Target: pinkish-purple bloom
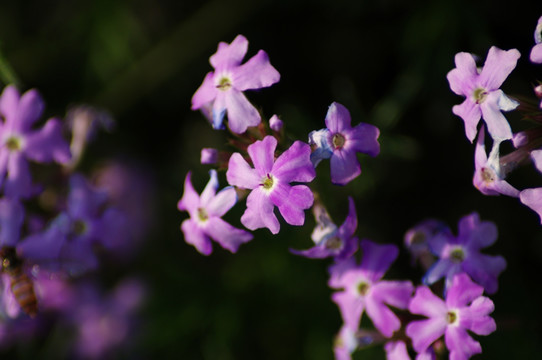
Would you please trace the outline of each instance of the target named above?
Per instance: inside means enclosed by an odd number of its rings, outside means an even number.
[[[542,63],[542,16],[541,16],[538,21],[534,34],[535,44],[531,51],[530,56],[530,60],[534,63]]]
[[[314,199],[312,192],[307,185],[290,185],[291,182],[311,182],[315,176],[315,170],[310,160],[310,149],[309,145],[300,141],[295,142],[275,160],[275,152],[278,140],[271,136],[266,136],[263,140],[255,142],[247,147],[248,153],[255,168],[250,166],[240,153],[234,153],[230,158],[226,175],[229,183],[240,188],[252,190],[247,198],[247,208],[241,218],[242,224],[250,230],[266,227],[275,235],[279,232],[280,226],[277,218],[274,213],[274,206],[278,207],[280,213],[288,224],[300,226],[304,224],[305,217],[304,210],[311,207]]]
[[[456,68],[450,71],[447,75],[451,90],[455,93],[466,97],[463,103],[453,107],[453,113],[463,119],[467,138],[473,142],[477,132],[477,128],[480,118],[484,119],[491,137],[496,140],[512,139],[512,132],[508,122],[501,111],[510,111],[516,108],[519,104],[505,95],[499,88],[515,67],[520,54],[516,49],[505,51],[491,46],[483,68],[479,70],[476,65],[474,56],[470,53],[462,52],[456,54],[455,59]]]
[[[341,104],[334,102],[329,107],[325,120],[326,128],[321,130],[313,131],[309,134],[309,144],[315,148],[311,156],[311,160],[315,167],[321,160],[330,158],[331,178],[332,183],[343,186],[358,176],[361,172],[360,165],[356,154],[360,152],[374,157],[378,155],[380,151],[380,146],[378,142],[379,133],[379,129],[371,124],[361,123],[352,128],[351,124],[351,117],[349,111]]]
[[[519,195],[520,200],[523,204],[527,206],[536,212],[540,217],[542,224],[542,187],[537,188],[531,188],[522,190]],[[540,172],[542,172],[542,149],[531,151],[531,158],[536,168]]]
[[[33,125],[37,122],[42,114],[44,106],[43,100],[36,90],[29,90],[21,96],[14,86],[7,86],[0,96],[0,114],[3,121],[0,121],[0,188],[3,184],[5,195],[14,198],[26,198],[33,195],[34,191],[28,161],[30,160],[41,163],[55,161],[59,163],[67,163],[70,159],[70,151],[68,143],[63,139],[61,131],[61,122],[57,119],[50,119],[39,129],[33,129]]]
[[[274,131],[279,132],[283,127],[283,121],[279,119],[280,118],[276,115],[273,115],[269,120],[269,127]]]
[[[190,218],[184,220],[181,226],[186,242],[194,246],[202,255],[209,255],[212,251],[212,246],[211,239],[217,242],[224,248],[235,254],[241,244],[249,241],[254,237],[249,232],[234,227],[222,219],[221,217],[234,206],[237,201],[237,196],[234,187],[226,187],[217,193],[218,185],[218,180],[216,170],[210,170],[210,179],[200,196],[194,189],[191,182],[191,172],[187,174],[184,185],[184,192],[182,197],[178,203],[178,210],[189,212]]]
[[[224,128],[223,121],[224,116],[227,112],[229,129],[235,133],[244,133],[249,126],[257,126],[261,120],[259,112],[248,100],[243,93],[246,90],[252,90],[268,87],[279,81],[280,75],[270,63],[266,52],[261,50],[244,64],[241,63],[247,51],[248,41],[244,36],[238,35],[231,44],[221,42],[218,46],[217,52],[209,58],[215,72],[209,72],[192,98],[192,110],[202,109],[206,113],[210,110],[212,124],[215,129]]]
[[[356,210],[353,198],[349,197],[349,212],[343,224],[338,228],[333,224],[329,218],[316,217],[317,225],[313,234],[312,238],[316,245],[311,248],[306,250],[290,250],[292,253],[310,258],[324,258],[332,256],[337,260],[342,260],[348,258],[358,250],[358,238],[353,235],[357,227],[357,217]]]
[[[24,218],[24,208],[21,202],[17,200],[8,198],[2,198],[0,201],[0,247],[7,246],[13,247],[20,239],[20,233]]]
[[[432,252],[440,259],[429,269],[424,278],[424,283],[430,285],[442,278],[446,277],[446,288],[450,287],[453,278],[456,274],[465,272],[469,275],[489,293],[496,293],[498,286],[497,276],[506,268],[506,260],[501,256],[493,256],[482,254],[480,250],[493,244],[497,238],[497,229],[494,223],[487,221],[481,221],[477,213],[473,213],[460,219],[458,236],[443,232],[442,236],[434,236],[428,241]]]
[[[408,307],[411,313],[425,316],[429,319],[410,322],[406,328],[406,334],[411,338],[414,349],[419,353],[426,351],[432,343],[444,335],[446,345],[450,352],[450,360],[465,360],[474,355],[482,352],[481,345],[470,336],[467,330],[479,335],[487,335],[495,331],[496,327],[495,321],[488,315],[494,310],[494,303],[488,298],[481,295],[485,289],[474,283],[466,274],[462,273],[455,276],[447,294],[445,301],[433,294],[427,286],[419,286]]]
[[[389,305],[401,309],[407,308],[414,287],[410,281],[386,281],[381,279],[391,264],[398,255],[398,248],[394,245],[380,245],[364,239],[361,243],[363,255],[361,264],[357,265],[354,261],[345,261],[346,267],[339,264],[330,269],[331,275],[329,283],[330,287],[343,290],[333,294],[332,299],[339,307],[345,325],[351,329],[358,329],[362,314],[365,310],[377,330],[387,337],[391,337],[395,331],[399,329],[401,325],[400,320],[388,306]]]

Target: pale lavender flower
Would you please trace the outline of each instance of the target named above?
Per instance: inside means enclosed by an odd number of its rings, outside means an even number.
[[[212,165],[217,163],[218,161],[218,150],[214,148],[204,148],[201,150],[200,163],[203,164],[208,164]]]
[[[317,225],[313,234],[313,239],[315,246],[306,250],[290,250],[292,253],[310,258],[324,258],[332,256],[337,260],[342,260],[347,258],[354,254],[358,248],[358,238],[353,235],[357,227],[357,217],[356,210],[353,198],[349,197],[349,212],[343,224],[338,229],[333,223],[333,227],[330,219],[316,217]],[[331,231],[322,231],[322,229],[326,229]],[[320,236],[314,236],[316,234]]]
[[[530,55],[530,60],[534,63],[542,63],[542,15],[538,20],[538,22],[534,33],[535,45],[532,49]]]
[[[386,337],[391,337],[401,326],[400,320],[387,305],[402,309],[407,308],[413,289],[411,281],[386,281],[381,279],[388,268],[398,255],[398,248],[394,245],[380,245],[364,239],[361,243],[363,255],[359,267],[355,262],[346,260],[347,267],[339,266],[332,266],[329,287],[343,290],[333,294],[332,299],[339,307],[345,325],[351,329],[358,329],[363,311],[365,311],[377,329]]]
[[[446,277],[446,289],[450,287],[453,278],[456,274],[464,272],[468,274],[490,294],[495,293],[498,287],[497,277],[506,267],[506,260],[501,256],[493,256],[482,254],[480,250],[493,244],[497,238],[497,229],[494,223],[487,221],[481,221],[477,213],[473,213],[460,219],[458,236],[447,234],[432,237],[429,241],[432,252],[440,259],[429,269],[424,278],[424,283],[430,285],[442,278]]]
[[[244,36],[238,35],[231,44],[221,42],[218,46],[217,52],[209,58],[215,72],[209,72],[201,85],[195,93],[192,99],[192,110],[202,109],[206,114],[211,107],[212,124],[215,129],[224,128],[223,121],[224,116],[227,112],[229,129],[235,133],[244,133],[249,126],[257,126],[261,120],[259,112],[248,100],[243,93],[246,90],[252,90],[268,87],[279,81],[280,75],[270,63],[266,52],[261,50],[244,64],[241,63],[247,51],[248,41]]]
[[[235,254],[241,244],[249,241],[254,237],[250,233],[244,230],[236,228],[224,221],[221,217],[234,206],[237,201],[237,196],[234,187],[227,187],[216,193],[218,186],[218,180],[216,170],[209,171],[210,179],[200,196],[194,189],[191,182],[191,172],[187,174],[184,185],[184,192],[182,197],[178,203],[178,210],[189,212],[190,218],[184,220],[181,226],[186,242],[194,246],[202,255],[209,255],[212,251],[211,239],[217,242],[224,248]]]
[[[519,104],[505,95],[499,88],[515,67],[520,54],[516,49],[505,51],[491,46],[483,68],[478,70],[474,57],[471,53],[461,52],[455,55],[455,68],[446,75],[453,93],[467,97],[462,104],[453,107],[453,113],[463,119],[467,137],[472,143],[477,133],[477,128],[480,118],[484,119],[491,137],[496,140],[512,139],[512,132],[508,122],[501,111],[510,111],[516,108]]]
[[[269,120],[269,125],[272,130],[278,132],[282,129],[283,125],[283,124],[282,120],[279,119],[277,115],[273,115]]]
[[[61,131],[61,122],[57,119],[50,119],[39,129],[33,129],[33,125],[37,122],[42,114],[44,106],[43,100],[36,90],[29,90],[21,96],[14,86],[7,86],[0,96],[0,114],[3,120],[0,124],[0,186],[4,186],[4,195],[15,198],[25,198],[31,196],[35,191],[32,183],[28,160],[43,163],[54,161],[61,163],[67,163],[70,159],[70,152],[68,143],[63,139]]]
[[[360,123],[354,127],[351,126],[351,117],[349,111],[341,104],[334,102],[330,105],[325,119],[326,129],[314,131],[309,134],[309,144],[315,148],[311,156],[311,160],[315,167],[323,159],[330,158],[331,178],[332,183],[343,186],[358,176],[361,172],[360,165],[356,154],[360,152],[374,157],[378,155],[380,151],[380,146],[378,142],[379,129],[372,125],[364,123]]]
[[[311,182],[315,176],[315,170],[310,161],[310,146],[300,141],[296,141],[290,148],[285,151],[275,160],[275,152],[278,140],[271,136],[266,136],[263,140],[255,142],[247,147],[248,153],[255,167],[253,169],[239,153],[234,153],[230,158],[226,175],[229,184],[245,189],[252,190],[247,198],[247,207],[241,218],[242,224],[250,230],[266,227],[275,235],[279,232],[280,226],[277,218],[274,213],[274,206],[278,207],[280,213],[288,224],[300,226],[304,224],[305,217],[304,210],[311,207],[314,199],[312,192],[307,185],[290,185],[291,182]]]
[[[482,126],[481,130],[479,133],[475,151],[475,170],[473,178],[473,184],[479,191],[485,195],[499,195],[501,194],[513,197],[519,197],[519,191],[507,182],[505,180],[505,174],[501,167],[500,162],[499,149],[501,141],[497,140],[494,140],[492,149],[488,157],[486,153],[484,141],[485,137],[484,127]]]
[[[467,330],[479,335],[487,335],[495,331],[496,327],[495,321],[488,315],[494,310],[494,303],[488,298],[481,295],[485,289],[474,283],[466,274],[462,273],[455,276],[447,294],[445,301],[433,294],[427,286],[419,286],[408,307],[410,312],[428,317],[428,319],[410,322],[406,328],[406,334],[411,338],[414,349],[419,353],[426,351],[432,343],[444,335],[446,345],[450,352],[450,360],[463,360],[482,352],[481,345],[470,336]]]

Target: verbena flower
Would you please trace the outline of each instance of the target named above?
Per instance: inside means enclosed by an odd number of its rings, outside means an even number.
[[[493,244],[497,238],[497,229],[494,223],[487,221],[480,221],[478,213],[473,213],[460,219],[458,237],[445,233],[440,236],[434,236],[429,241],[431,251],[440,258],[428,271],[424,278],[424,283],[430,285],[442,278],[446,277],[446,289],[450,287],[453,278],[456,274],[465,272],[469,275],[489,293],[496,293],[498,286],[497,278],[506,267],[506,260],[501,256],[493,256],[482,254],[480,250]]]
[[[310,258],[324,258],[332,256],[337,260],[342,260],[351,256],[358,248],[358,238],[353,235],[357,227],[357,217],[356,210],[353,198],[349,197],[349,212],[343,224],[338,228],[332,223],[330,219],[326,219],[316,218],[317,225],[313,234],[313,239],[315,246],[306,250],[290,250],[292,253]],[[322,229],[329,229],[329,231],[322,231]]]
[[[356,154],[360,152],[374,157],[379,154],[380,148],[378,141],[379,129],[371,124],[361,123],[352,128],[351,124],[351,119],[349,111],[341,104],[334,102],[329,107],[325,120],[326,128],[321,130],[313,131],[309,134],[309,144],[315,148],[311,156],[311,160],[316,167],[322,159],[330,159],[331,177],[331,181],[335,184],[343,186],[358,176],[361,172],[360,165]]]
[[[393,333],[400,328],[400,320],[387,305],[402,309],[407,308],[413,289],[412,283],[408,281],[386,281],[381,279],[391,264],[398,255],[398,248],[394,245],[380,245],[367,240],[362,240],[361,245],[363,253],[361,264],[357,266],[354,261],[345,260],[344,265],[339,264],[330,269],[331,274],[329,283],[330,287],[343,290],[333,294],[332,299],[339,307],[345,325],[351,329],[358,329],[363,311],[365,311],[377,329],[386,337],[391,337]]]
[[[226,112],[228,117],[228,126],[233,133],[242,133],[246,131],[247,127],[259,125],[261,118],[259,112],[248,100],[243,93],[246,90],[253,90],[268,87],[279,81],[280,75],[270,63],[266,52],[261,50],[244,64],[241,63],[247,51],[248,41],[244,36],[238,35],[231,44],[219,43],[217,52],[209,58],[215,72],[209,72],[201,85],[195,93],[192,99],[192,110],[202,109],[206,114],[211,107],[212,126],[216,129],[224,128],[223,119]]]
[[[483,125],[479,134],[475,151],[475,170],[473,178],[473,184],[479,191],[485,195],[499,195],[501,194],[513,197],[519,197],[519,190],[515,189],[514,187],[504,180],[505,176],[500,164],[499,149],[501,141],[495,139],[489,157],[486,154],[484,142],[485,136],[484,128]]]
[[[43,100],[36,90],[29,90],[21,96],[14,86],[7,86],[0,96],[0,114],[3,120],[0,124],[0,187],[4,185],[4,192],[6,196],[16,198],[26,198],[34,194],[28,160],[43,163],[54,161],[61,163],[67,163],[70,159],[70,151],[68,143],[63,139],[61,131],[61,124],[59,119],[50,119],[39,129],[32,129],[42,114],[44,106]]]
[[[535,44],[531,51],[530,56],[530,60],[534,63],[542,63],[542,15],[538,20],[537,26],[536,26],[534,34]]]
[[[516,49],[505,51],[491,46],[483,68],[479,70],[476,66],[475,59],[472,54],[463,52],[456,54],[455,59],[456,68],[450,71],[447,75],[451,90],[455,93],[466,97],[463,103],[453,107],[453,113],[463,119],[467,138],[472,142],[476,136],[479,119],[483,118],[493,139],[498,140],[512,139],[512,132],[508,122],[501,111],[510,111],[516,108],[519,104],[505,95],[499,88],[515,67],[520,54]]]
[[[255,142],[247,147],[248,153],[255,167],[253,169],[239,153],[234,153],[230,158],[226,175],[229,183],[240,188],[252,190],[247,198],[247,208],[241,218],[242,224],[250,230],[266,227],[275,235],[280,231],[280,225],[274,213],[274,206],[278,207],[280,213],[288,224],[300,226],[304,224],[305,217],[304,210],[310,208],[313,203],[313,193],[307,185],[289,185],[293,182],[311,182],[315,176],[315,171],[310,161],[310,146],[300,141],[295,142],[275,160],[275,152],[278,140],[271,136],[266,136],[263,140]]]
[[[432,343],[444,335],[445,343],[450,352],[450,359],[455,360],[467,359],[474,355],[482,352],[480,344],[471,337],[467,331],[470,331],[478,335],[487,335],[495,331],[496,327],[495,321],[488,315],[494,310],[494,303],[488,298],[481,295],[485,289],[474,283],[466,274],[462,273],[455,276],[449,289],[445,301],[433,294],[427,286],[419,286],[408,307],[411,313],[425,316],[429,319],[410,322],[406,327],[406,334],[411,338],[414,349],[419,353],[426,351]]]
[[[212,252],[212,246],[211,239],[217,242],[224,248],[235,254],[241,244],[249,241],[254,237],[250,233],[244,230],[236,228],[224,221],[221,217],[234,206],[237,201],[237,196],[234,187],[226,187],[217,193],[218,185],[218,180],[216,170],[209,171],[210,179],[200,196],[194,189],[191,182],[191,172],[187,174],[184,185],[184,192],[182,197],[178,203],[178,209],[182,211],[186,211],[190,214],[190,218],[184,220],[181,226],[186,242],[194,246],[201,254],[208,255]]]

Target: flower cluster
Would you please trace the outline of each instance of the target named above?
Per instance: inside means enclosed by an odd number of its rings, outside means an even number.
[[[521,166],[532,162],[538,171],[542,173],[542,102],[536,105],[526,100],[515,100],[504,94],[500,87],[516,66],[520,53],[517,49],[505,50],[491,47],[483,67],[477,68],[474,55],[464,52],[458,53],[455,58],[455,67],[447,76],[452,92],[466,97],[463,103],[453,107],[452,112],[464,120],[467,137],[472,143],[478,134],[475,148],[473,185],[484,195],[504,195],[517,198],[539,215],[542,223],[542,187],[518,189],[505,180],[511,172]],[[514,133],[508,121],[501,111],[511,111],[516,109],[523,113],[523,118],[532,121],[536,126]],[[534,33],[535,43],[530,53],[530,60],[534,63],[542,63],[542,16],[538,22]],[[511,142],[515,150],[505,155],[500,154],[500,150],[502,142]],[[485,146],[485,128],[493,141],[491,151],[487,154]],[[542,84],[533,89],[537,97],[542,100]],[[477,128],[481,117],[486,125]]]

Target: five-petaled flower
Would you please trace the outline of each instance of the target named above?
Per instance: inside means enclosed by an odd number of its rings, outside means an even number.
[[[380,146],[378,142],[379,129],[373,125],[361,123],[352,128],[351,123],[351,117],[349,111],[341,104],[334,102],[329,107],[325,120],[326,128],[321,130],[313,131],[309,134],[309,144],[315,148],[311,156],[311,160],[315,167],[323,159],[330,158],[331,180],[334,184],[340,185],[344,185],[358,176],[361,172],[360,165],[356,155],[357,151],[374,157],[378,155],[380,151]]]
[[[474,283],[466,274],[462,273],[455,276],[447,294],[445,301],[433,294],[427,286],[419,286],[408,307],[410,312],[428,317],[428,319],[410,322],[406,328],[406,334],[411,338],[414,349],[419,353],[425,352],[431,344],[444,335],[446,345],[450,352],[450,359],[459,360],[467,359],[482,351],[480,344],[469,335],[467,329],[479,335],[487,335],[496,330],[496,323],[489,315],[494,309],[494,303],[488,298],[481,295],[485,289]]]
[[[455,93],[466,97],[463,104],[453,106],[453,113],[463,119],[467,138],[472,142],[476,136],[479,119],[483,118],[493,139],[498,140],[512,139],[512,132],[508,122],[501,111],[511,111],[520,104],[506,96],[500,88],[503,82],[515,67],[520,55],[519,51],[515,49],[505,51],[491,46],[483,68],[479,70],[476,65],[474,56],[470,53],[462,52],[456,54],[455,59],[456,68],[452,69],[447,75],[451,90]]]
[[[203,82],[192,97],[192,110],[202,109],[205,113],[209,113],[214,129],[223,129],[223,121],[225,113],[227,113],[229,129],[235,133],[244,133],[249,126],[256,126],[261,122],[261,117],[258,111],[248,100],[242,91],[268,87],[279,81],[280,75],[270,63],[266,52],[261,50],[244,64],[241,63],[247,51],[248,41],[244,36],[238,35],[231,44],[219,43],[217,52],[210,57],[210,62],[216,71],[207,74]]]
[[[311,182],[315,176],[315,170],[310,161],[310,149],[309,145],[300,141],[295,142],[275,160],[275,151],[278,142],[273,136],[266,136],[263,140],[259,140],[248,146],[248,153],[255,168],[250,166],[240,153],[235,153],[230,157],[228,169],[226,174],[229,184],[242,188],[252,190],[247,199],[247,208],[241,218],[242,224],[250,230],[266,227],[275,235],[280,231],[280,225],[274,213],[274,207],[277,206],[281,214],[289,225],[303,225],[305,217],[304,210],[311,207],[314,199],[312,192],[307,185],[290,185],[291,182]]]
[[[218,185],[218,180],[216,170],[210,170],[210,179],[200,197],[194,189],[191,182],[191,172],[187,174],[184,185],[184,192],[182,197],[178,203],[178,209],[182,211],[187,211],[191,217],[183,221],[181,228],[184,234],[186,242],[193,245],[201,254],[208,255],[212,252],[212,248],[211,239],[215,240],[224,248],[235,254],[241,244],[250,241],[253,237],[251,234],[244,230],[236,228],[224,221],[221,217],[234,206],[237,201],[237,196],[234,188],[230,186],[223,189],[217,193]]]

